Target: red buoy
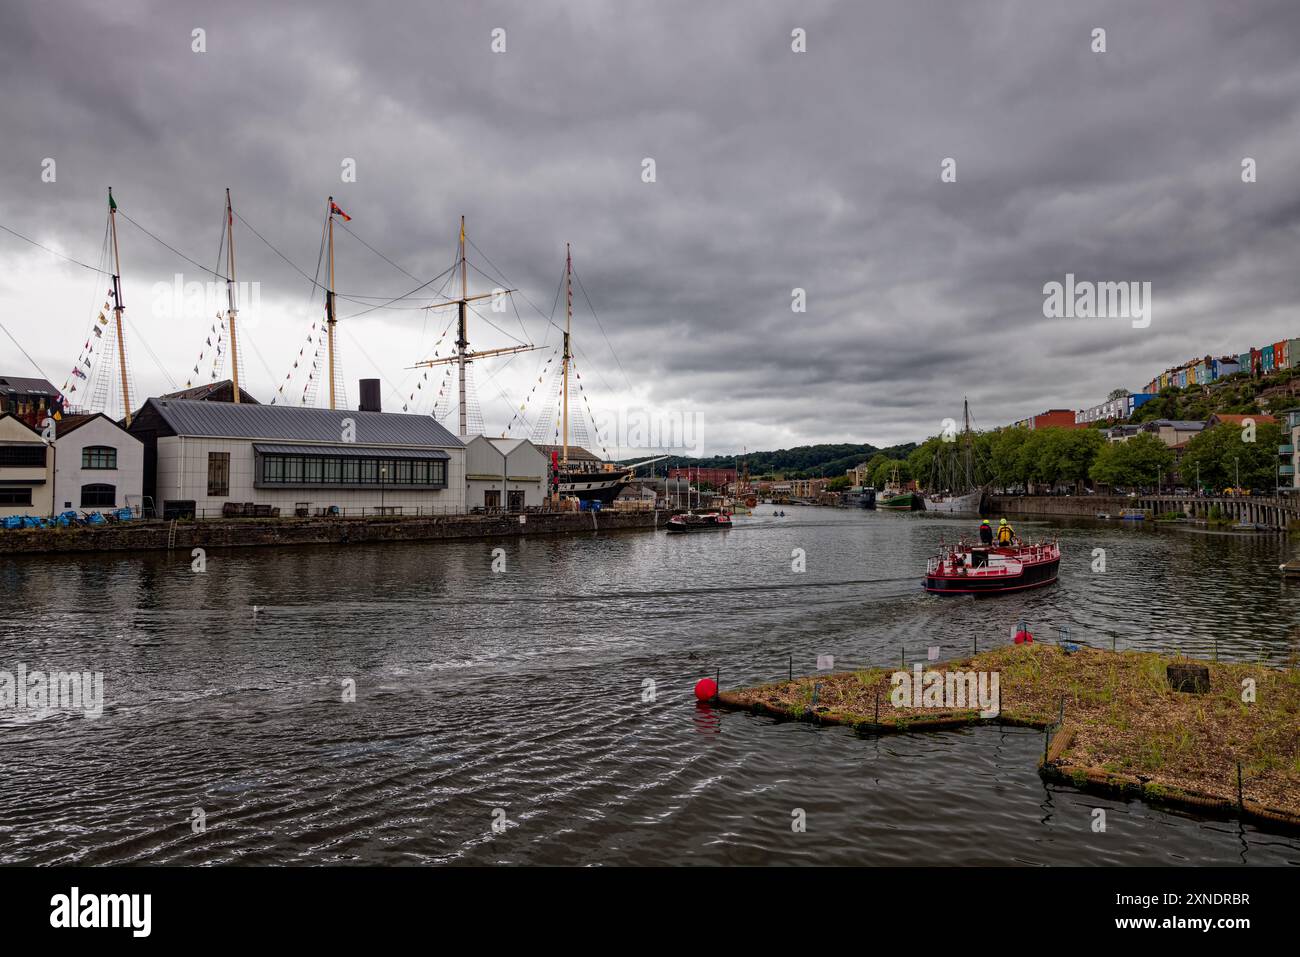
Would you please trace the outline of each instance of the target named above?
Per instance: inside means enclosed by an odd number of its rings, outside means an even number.
[[[718,689],[717,683],[713,679],[703,678],[698,681],[694,689],[695,696],[700,700],[709,700],[716,697]]]
[[[1017,631],[1014,637],[1015,644],[1033,643],[1033,638],[1030,632],[1024,629]]]

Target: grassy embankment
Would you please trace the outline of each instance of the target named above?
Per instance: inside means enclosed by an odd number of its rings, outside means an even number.
[[[1000,717],[985,719],[975,710],[897,707],[891,703],[891,668],[801,678],[721,693],[718,700],[724,706],[797,719],[849,726],[866,733],[933,730],[984,722],[1036,727],[1052,731],[1051,748],[1039,767],[1044,776],[1085,788],[1136,794],[1153,801],[1218,810],[1300,827],[1300,669],[1193,660],[1176,655],[1083,648],[1069,655],[1059,646],[1039,644],[1004,647],[957,661],[931,665],[930,670],[998,673]],[[1168,664],[1201,664],[1209,668],[1210,690],[1203,694],[1174,691],[1165,677]],[[1254,681],[1254,702],[1242,701],[1245,679]]]

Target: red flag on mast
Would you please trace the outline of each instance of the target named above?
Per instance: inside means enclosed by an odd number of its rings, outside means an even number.
[[[331,200],[330,205],[331,209],[331,213],[341,216],[344,221],[350,221],[351,217],[342,210],[336,203]]]

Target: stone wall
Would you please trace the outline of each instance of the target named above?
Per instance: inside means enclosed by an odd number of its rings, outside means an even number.
[[[622,512],[618,511],[530,514],[522,525],[518,516],[457,516],[241,520],[237,519],[176,523],[174,549],[187,551],[195,547],[210,548],[457,539],[478,539],[660,528],[668,514],[655,511]],[[88,528],[0,530],[0,555],[75,552],[165,550],[169,545],[170,522],[138,522]]]

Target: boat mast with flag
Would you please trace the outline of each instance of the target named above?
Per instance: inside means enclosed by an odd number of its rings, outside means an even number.
[[[122,291],[120,251],[117,232],[118,205],[110,186],[108,192],[108,222],[106,236],[107,245],[101,258],[101,268],[107,258],[111,256],[111,285],[107,292],[108,298],[99,310],[88,337],[60,392],[61,403],[67,411],[111,411],[112,392],[116,391],[125,423],[129,426],[133,418],[131,378],[126,353],[124,314],[125,305]],[[116,353],[116,373],[102,362],[97,364],[93,360],[96,355],[103,357]],[[111,311],[113,315],[111,324],[106,314]],[[80,401],[72,399],[81,391]]]

